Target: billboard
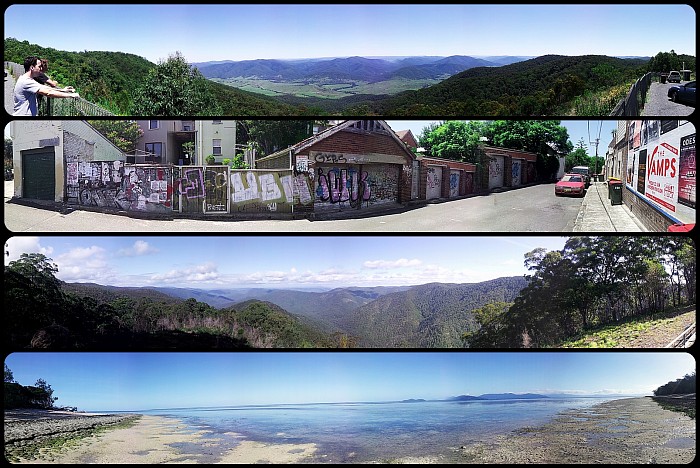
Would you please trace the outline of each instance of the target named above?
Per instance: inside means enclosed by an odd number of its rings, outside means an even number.
[[[666,121],[652,120],[638,121],[630,122],[627,167],[625,180],[627,187],[639,196],[648,200],[661,210],[685,223],[695,223],[696,172],[695,153],[695,127],[687,121],[670,120]]]

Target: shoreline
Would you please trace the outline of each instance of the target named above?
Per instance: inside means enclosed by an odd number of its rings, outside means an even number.
[[[110,463],[143,463],[147,464],[164,463],[298,463],[315,454],[317,449],[316,444],[272,444],[247,440],[243,436],[232,432],[215,435],[209,430],[196,430],[176,418],[150,415],[104,415],[73,418],[66,416],[56,418],[46,413],[31,420],[17,420],[6,412],[5,422],[6,458],[14,463],[29,464],[42,464],[48,462],[61,464]],[[102,421],[118,419],[122,422],[128,418],[135,422],[128,427],[110,428],[108,424],[96,424],[108,430],[85,436],[79,431],[67,431],[72,427],[76,427],[77,421],[91,418],[109,418]],[[39,448],[34,458],[23,458],[21,446],[8,445],[8,433],[24,432],[22,439],[30,442],[20,445],[30,445],[58,435],[60,442],[49,447]],[[75,435],[75,438],[62,439],[63,434]],[[41,431],[29,435],[32,428]],[[46,426],[51,427],[51,432],[44,430]]]
[[[585,409],[569,410],[562,412],[549,423],[536,427],[524,427],[510,434],[498,436],[495,440],[461,447],[457,450],[458,462],[495,464],[546,463],[558,464],[562,463],[583,464],[608,463],[641,463],[688,464],[696,457],[696,421],[681,413],[664,409],[649,397],[611,400]]]
[[[565,410],[549,422],[537,427],[526,427],[482,441],[450,449],[452,456],[426,454],[421,457],[410,457],[397,453],[395,458],[366,462],[371,463],[476,463],[486,464],[532,463],[689,463],[695,458],[696,446],[695,421],[684,414],[664,409],[650,397],[611,400],[586,408]],[[129,427],[112,429],[82,438],[56,448],[41,449],[37,458],[16,460],[22,463],[186,463],[330,463],[329,457],[320,453],[317,443],[269,443],[251,440],[236,432],[218,433],[199,427],[193,427],[176,418],[163,416],[138,415],[138,419]],[[125,415],[82,416],[82,419],[100,417],[130,417]],[[17,422],[6,417],[5,428],[13,425]],[[64,422],[72,418],[64,416],[53,420]]]

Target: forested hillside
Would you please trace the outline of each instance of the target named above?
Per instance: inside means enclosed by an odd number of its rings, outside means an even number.
[[[4,42],[4,60],[22,64],[27,56],[33,55],[48,59],[49,63],[48,75],[62,86],[72,85],[82,97],[118,115],[134,115],[134,98],[141,89],[146,77],[157,65],[137,55],[118,52],[87,51],[77,52],[62,51],[7,37]],[[269,98],[205,80],[205,85],[221,109],[213,114],[244,116],[249,115],[265,115],[269,116],[302,115],[307,113],[307,109],[294,107]],[[201,115],[213,115],[207,113],[207,109],[201,109]]]
[[[471,115],[512,116],[561,115],[575,97],[583,95],[587,91],[609,87],[640,78],[645,72],[646,61],[641,59],[621,59],[597,55],[575,56],[548,55],[500,67],[479,67],[470,69],[455,75],[431,87],[414,91],[407,91],[383,100],[364,103],[350,107],[348,113],[364,110],[376,115],[409,116],[442,116]]]
[[[406,291],[386,295],[354,311],[347,321],[346,328],[351,335],[358,337],[358,345],[372,347],[462,347],[462,334],[476,326],[472,310],[494,301],[512,301],[527,284],[522,277],[509,277],[473,284],[428,284],[414,287]]]

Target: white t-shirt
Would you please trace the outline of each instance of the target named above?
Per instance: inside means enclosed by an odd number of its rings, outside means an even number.
[[[38,112],[37,109],[37,92],[46,86],[40,84],[32,78],[30,78],[23,74],[17,80],[14,90],[14,116],[36,116]]]

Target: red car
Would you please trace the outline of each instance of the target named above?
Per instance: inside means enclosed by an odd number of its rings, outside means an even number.
[[[563,194],[583,196],[585,193],[585,183],[584,176],[577,174],[565,174],[560,181],[557,182],[555,186],[555,195],[558,196]]]

